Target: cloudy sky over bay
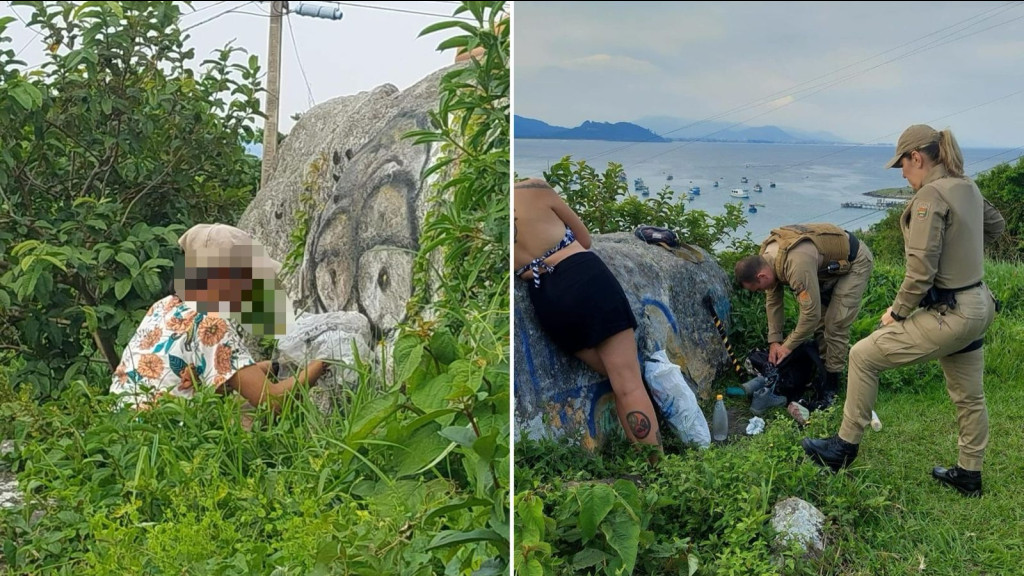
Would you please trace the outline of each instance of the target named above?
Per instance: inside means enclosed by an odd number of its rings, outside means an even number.
[[[1024,2],[843,2],[654,2],[606,3],[518,1],[514,12],[514,113],[562,126],[575,126],[585,120],[620,122],[658,115],[759,126],[774,125],[810,132],[828,131],[850,141],[866,143],[894,142],[905,127],[916,122],[951,128],[963,146],[1019,147],[1024,141]]]

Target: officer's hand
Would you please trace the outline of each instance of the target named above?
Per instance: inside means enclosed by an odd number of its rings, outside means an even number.
[[[883,314],[880,320],[880,324],[884,327],[896,321],[891,315],[892,309],[890,305]]]
[[[792,352],[780,343],[772,343],[770,346],[768,362],[774,364],[778,364],[787,356]]]

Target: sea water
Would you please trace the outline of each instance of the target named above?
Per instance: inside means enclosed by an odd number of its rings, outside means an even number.
[[[894,146],[836,145],[808,145],[698,142],[634,143],[600,141],[516,139],[514,143],[514,169],[518,177],[543,177],[543,172],[567,154],[574,160],[583,160],[602,173],[612,161],[623,165],[631,194],[635,178],[643,178],[652,198],[667,185],[684,201],[691,186],[700,186],[700,193],[686,207],[722,215],[726,203],[741,203],[748,223],[739,235],[749,232],[754,242],[760,242],[772,228],[788,224],[829,221],[851,231],[866,229],[883,218],[887,212],[880,210],[841,207],[843,202],[876,201],[864,193],[882,189],[908,186],[899,169],[885,169],[884,165],[894,153]],[[1013,161],[1020,155],[1020,149],[963,149],[966,173],[973,176],[998,164]],[[750,196],[742,199],[729,197],[733,188],[744,188]],[[748,212],[749,203],[762,204],[753,215]],[[760,184],[764,192],[754,192],[754,184]]]

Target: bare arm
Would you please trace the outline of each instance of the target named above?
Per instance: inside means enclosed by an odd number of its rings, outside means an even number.
[[[555,213],[571,230],[581,246],[589,250],[591,246],[591,236],[586,226],[579,217],[564,201],[553,189],[550,193],[550,204],[552,209]]]
[[[282,399],[297,385],[308,385],[314,383],[322,376],[325,369],[325,364],[318,360],[311,363],[296,376],[276,382],[271,381],[266,371],[258,364],[254,364],[241,369],[225,382],[224,390],[237,390],[251,405],[256,406],[264,402],[269,402],[275,412],[279,411]]]

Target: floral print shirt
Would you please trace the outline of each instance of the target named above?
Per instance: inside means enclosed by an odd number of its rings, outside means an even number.
[[[237,326],[227,319],[200,313],[186,304],[177,295],[171,295],[153,304],[123,352],[121,361],[114,374],[110,393],[122,396],[122,406],[133,405],[139,409],[166,394],[192,398],[193,388],[179,389],[185,367],[193,367],[195,381],[219,387],[240,369],[256,363],[243,343]]]

